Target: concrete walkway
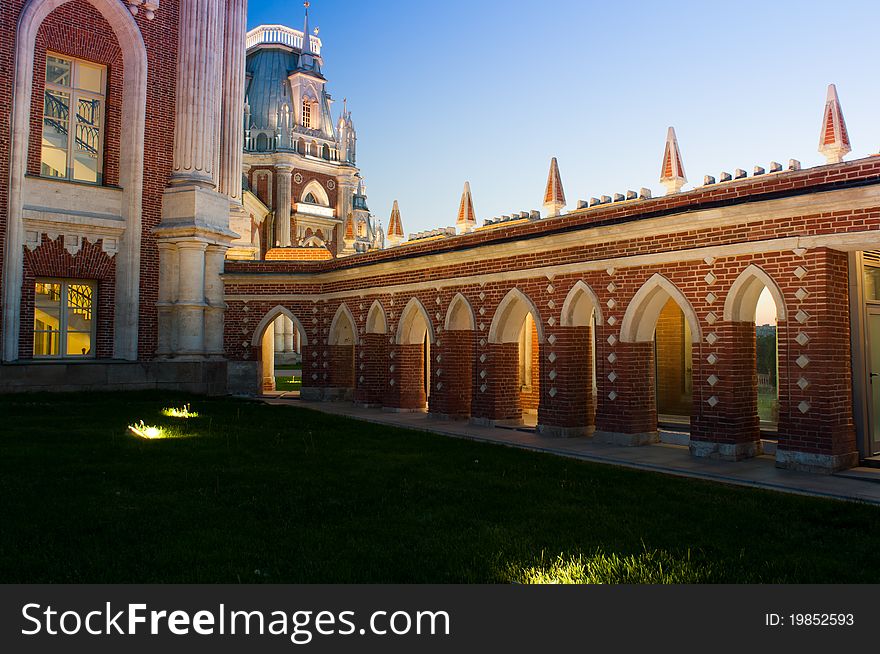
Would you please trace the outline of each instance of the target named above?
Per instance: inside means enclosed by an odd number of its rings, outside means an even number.
[[[880,469],[859,468],[833,475],[812,474],[776,469],[773,456],[763,456],[739,462],[731,462],[691,457],[686,446],[663,444],[640,447],[624,447],[593,442],[590,438],[562,439],[543,437],[527,429],[474,426],[465,421],[448,421],[429,418],[426,413],[391,413],[376,409],[366,409],[347,402],[313,402],[300,400],[297,394],[276,394],[262,398],[267,404],[296,406],[374,423],[434,433],[481,442],[487,442],[577,459],[736,485],[851,501],[858,501],[880,505]]]

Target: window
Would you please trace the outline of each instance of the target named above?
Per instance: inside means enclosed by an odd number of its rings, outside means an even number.
[[[302,105],[302,125],[306,128],[311,128],[311,104],[308,99],[304,99]]]
[[[96,324],[94,312],[97,294],[95,283],[91,281],[75,280],[40,280],[35,283],[34,310],[34,346],[33,353],[35,357],[58,358],[95,358],[95,328]]]
[[[106,67],[48,53],[46,60],[46,80],[44,96],[41,159],[41,176],[101,184],[102,179],[102,160],[103,130],[106,78]]]
[[[304,198],[302,202],[315,205],[319,204],[316,198],[313,193],[309,192]]]

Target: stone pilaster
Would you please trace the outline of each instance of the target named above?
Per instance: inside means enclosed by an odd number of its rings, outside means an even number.
[[[288,247],[292,246],[291,235],[292,181],[293,165],[279,164],[275,168],[276,176],[278,204],[275,213],[276,240],[280,247]]]
[[[221,110],[221,123],[219,191],[230,197],[233,212],[240,209],[242,201],[242,182],[243,134],[242,111],[245,99],[245,45],[247,0],[227,0],[227,6],[224,35],[224,51],[223,88]]]
[[[206,303],[205,314],[205,353],[211,356],[220,357],[224,356],[224,341],[223,343],[225,306],[224,287],[221,276],[224,270],[224,263],[227,246],[214,244],[207,247],[205,253],[204,294]]]

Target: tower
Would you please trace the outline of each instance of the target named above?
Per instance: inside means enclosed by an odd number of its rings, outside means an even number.
[[[404,234],[398,202],[399,201],[395,200],[393,206],[390,218],[386,239],[389,246],[393,247],[399,245],[404,239]]]
[[[830,83],[827,90],[826,101],[823,117],[822,130],[820,136],[819,152],[823,154],[829,164],[842,162],[845,155],[852,151],[847,129],[843,116],[835,85]]]

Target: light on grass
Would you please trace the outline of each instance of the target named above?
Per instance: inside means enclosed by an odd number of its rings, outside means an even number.
[[[141,438],[149,440],[159,439],[167,437],[163,428],[155,426],[147,426],[142,420],[140,423],[133,425],[129,425],[128,429],[135,435]]]
[[[199,416],[198,412],[192,411],[190,405],[187,404],[182,407],[167,407],[162,410],[162,415],[167,417],[188,419],[191,418],[196,418]]]

